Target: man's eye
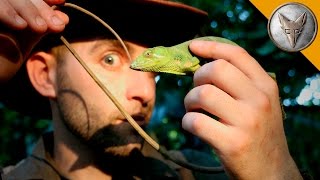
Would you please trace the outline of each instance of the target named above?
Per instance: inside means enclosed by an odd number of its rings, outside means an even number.
[[[110,55],[106,55],[104,58],[104,63],[108,64],[109,65],[114,65],[119,59],[119,57],[118,56],[113,54],[108,54]]]

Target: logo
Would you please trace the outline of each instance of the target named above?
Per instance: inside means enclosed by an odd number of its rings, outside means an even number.
[[[295,52],[300,51],[308,47],[312,43],[316,36],[317,32],[317,22],[315,16],[309,8],[304,5],[300,3],[287,3],[280,6],[274,11],[269,20],[268,25],[268,30],[269,36],[276,46],[285,51],[291,52]]]

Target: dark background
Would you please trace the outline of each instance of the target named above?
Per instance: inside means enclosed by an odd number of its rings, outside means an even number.
[[[268,35],[267,28],[267,19],[247,0],[180,0],[186,3],[194,6],[209,12],[210,22],[202,31],[203,35],[211,35],[224,37],[230,39],[246,49],[264,67],[266,71],[276,72],[280,93],[287,117],[284,121],[287,138],[290,150],[293,157],[300,169],[307,170],[313,175],[314,179],[320,178],[320,144],[317,140],[320,134],[320,107],[320,75],[318,70],[300,53],[288,53],[279,49],[273,44]],[[188,77],[175,76],[171,75],[160,75],[157,84],[157,99],[156,108],[148,132],[157,139],[160,144],[165,146],[169,149],[195,149],[209,153],[214,156],[214,152],[197,138],[185,132],[181,128],[181,119],[185,112],[183,102],[183,98],[192,86],[192,79]],[[1,140],[0,149],[0,166],[4,166],[16,163],[30,153],[35,142],[43,132],[51,129],[50,119],[36,119],[19,113],[7,108],[0,101],[0,136]]]

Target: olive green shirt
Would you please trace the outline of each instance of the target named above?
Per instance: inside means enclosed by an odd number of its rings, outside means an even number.
[[[131,170],[125,171],[121,167],[121,173],[113,175],[113,179],[150,179],[154,180],[161,179],[168,179],[177,180],[181,179],[185,180],[202,179],[227,179],[225,174],[206,174],[197,172],[193,172],[170,161],[163,158],[162,155],[155,150],[149,145],[144,145],[142,152],[143,156],[134,163]],[[3,169],[2,170],[2,179],[7,180],[47,179],[50,180],[56,180],[67,179],[60,174],[54,166],[54,162],[52,158],[53,142],[53,137],[51,132],[43,135],[36,145],[31,155],[14,166],[9,166]],[[192,159],[199,164],[200,161],[205,161],[204,165],[211,163],[210,156],[206,156],[196,151],[187,151],[187,157],[179,151],[170,151],[170,154],[186,161]]]

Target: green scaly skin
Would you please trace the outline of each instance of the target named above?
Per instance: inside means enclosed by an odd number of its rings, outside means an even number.
[[[149,72],[168,73],[179,75],[183,75],[192,74],[200,67],[200,61],[197,57],[192,55],[189,50],[188,46],[192,40],[190,40],[170,47],[159,46],[147,49],[139,56],[133,61],[130,67],[133,69],[143,71]],[[231,44],[236,46],[237,44],[227,39],[219,37],[209,36],[204,36],[206,37],[201,37],[193,39],[194,40],[199,40],[214,41]]]

